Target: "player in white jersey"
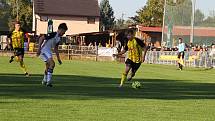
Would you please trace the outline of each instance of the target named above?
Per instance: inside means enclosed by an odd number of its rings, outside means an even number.
[[[39,57],[45,62],[46,66],[44,74],[44,78],[43,79],[42,84],[46,85],[48,87],[52,87],[52,80],[51,82],[52,75],[55,65],[55,63],[52,56],[52,49],[54,49],[55,54],[56,52],[57,59],[60,65],[62,62],[60,58],[58,50],[58,46],[60,42],[60,37],[63,36],[68,29],[66,24],[64,23],[63,23],[59,25],[57,32],[54,32],[40,37],[39,42],[39,47],[37,52],[37,56],[41,56]]]

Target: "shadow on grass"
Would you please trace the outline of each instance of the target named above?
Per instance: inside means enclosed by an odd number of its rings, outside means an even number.
[[[117,88],[118,84],[119,78],[92,77],[85,76],[67,75],[54,75],[54,88],[48,88],[41,85],[42,75],[33,75],[30,77],[25,77],[22,75],[0,74],[0,97],[7,98],[19,98],[42,99],[51,99],[80,100],[103,99],[148,99],[176,100],[185,99],[215,99],[215,83],[193,83],[188,80],[180,81],[157,79],[146,79],[140,80],[136,79],[137,81],[141,81],[143,84],[143,88],[137,90],[130,88],[131,83],[126,83],[123,88]]]

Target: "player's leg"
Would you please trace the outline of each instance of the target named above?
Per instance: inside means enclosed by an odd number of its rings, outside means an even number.
[[[29,76],[29,72],[28,74],[27,69],[24,63],[24,49],[20,49],[17,53],[17,55],[16,55],[18,58],[18,62],[20,62],[20,66],[26,76]]]
[[[181,52],[179,52],[178,55],[178,68],[181,70],[180,57],[181,59]]]
[[[141,65],[141,63],[137,63],[133,64],[131,68],[131,72],[127,80],[129,81],[133,80],[132,79],[135,75],[137,71]]]
[[[42,82],[43,85],[46,85],[47,83],[47,76],[49,65],[46,61],[45,63],[45,67],[44,76]]]
[[[14,55],[10,57],[9,63],[12,63],[14,60],[15,55],[14,57]]]
[[[125,69],[121,77],[121,79],[119,87],[122,87],[127,78],[127,76],[131,68],[131,63],[129,59],[127,59],[125,63]]]
[[[53,87],[52,86],[52,79],[51,81],[53,72],[55,65],[55,63],[53,59],[51,58],[50,57],[47,61],[48,65],[47,74],[47,86]]]
[[[185,53],[183,51],[181,54],[181,62],[182,62],[181,66],[181,70],[183,70],[184,59]]]
[[[18,50],[14,49],[14,53],[13,54],[10,58],[9,63],[12,63],[13,62],[15,57],[16,57],[17,51]]]
[[[52,53],[47,51],[46,52],[42,52],[40,55],[40,57],[45,63],[45,67],[44,76],[42,82],[43,85],[47,85],[49,81],[49,84],[51,84],[51,79],[53,71],[53,67],[50,66],[53,66],[52,61],[53,61],[52,57]]]
[[[23,56],[21,55],[17,57],[19,58],[18,59],[20,63],[20,67],[23,71],[26,76],[29,76],[29,72],[28,74],[27,69],[25,65],[23,60]]]

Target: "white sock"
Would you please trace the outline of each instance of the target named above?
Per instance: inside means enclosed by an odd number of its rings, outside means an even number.
[[[44,74],[43,82],[47,82],[47,76],[48,75]]]
[[[50,84],[51,83],[52,73],[48,72],[47,75],[47,83]]]

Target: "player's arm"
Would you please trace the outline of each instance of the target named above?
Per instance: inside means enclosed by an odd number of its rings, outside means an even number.
[[[143,62],[145,61],[145,57],[149,48],[149,46],[148,46],[143,42],[144,41],[138,38],[135,38],[138,44],[142,47],[144,52],[143,55],[143,60],[142,58]]]
[[[44,43],[45,37],[44,35],[39,38],[39,43],[38,47],[37,56],[39,56],[41,52],[42,44]]]
[[[119,57],[126,53],[127,51],[127,47],[124,48],[126,49],[124,49],[120,52],[117,54],[113,54],[113,56]]]
[[[119,57],[126,53],[128,50],[127,41],[125,40],[126,43],[124,49],[120,52],[117,54],[113,54],[113,56]]]
[[[60,58],[58,47],[59,47],[59,43],[55,46],[54,51],[55,53],[58,61],[60,65],[61,63],[62,65],[62,62]]]

